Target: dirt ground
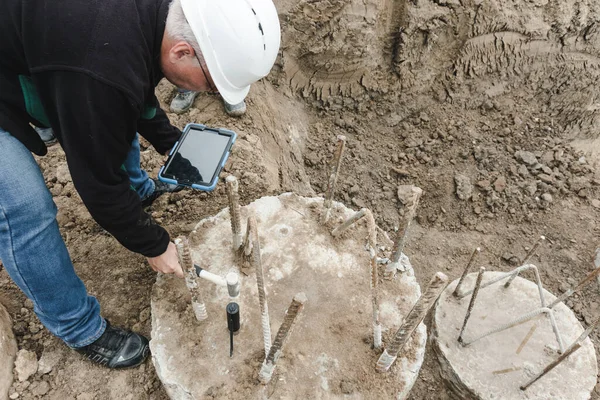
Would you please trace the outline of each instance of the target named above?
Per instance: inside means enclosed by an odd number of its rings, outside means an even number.
[[[533,256],[546,288],[554,293],[564,292],[593,269],[594,251],[600,247],[600,155],[599,122],[600,28],[599,0],[531,1],[474,0],[276,0],[282,24],[282,52],[271,75],[250,90],[247,114],[239,119],[227,117],[218,96],[200,95],[191,111],[170,117],[179,128],[192,121],[232,129],[240,134],[225,172],[237,175],[243,204],[265,195],[291,191],[304,195],[323,194],[327,184],[327,168],[340,133],[349,139],[335,198],[353,208],[370,207],[380,226],[394,236],[404,216],[402,185],[413,184],[425,190],[405,251],[409,255],[419,282],[424,286],[437,270],[457,279],[475,246],[483,247],[480,264],[504,271],[514,268],[541,234],[549,238]],[[72,185],[62,150],[56,145],[38,162],[59,209],[58,221],[76,269],[112,323],[150,334],[150,296],[155,277],[143,258],[124,249],[92,220]],[[12,398],[91,399],[167,399],[150,361],[136,370],[110,371],[89,364],[42,328],[29,303],[1,269],[0,274],[0,299],[13,319],[19,348],[34,352],[39,363],[36,373],[22,381],[16,378],[11,390]],[[187,190],[162,197],[151,207],[152,216],[174,236],[188,233],[201,218],[215,213],[228,205],[223,183],[212,194]],[[410,399],[448,399],[435,362],[428,348],[424,364]],[[587,325],[600,313],[599,288],[595,283],[566,302]],[[146,146],[142,153],[143,165],[154,177],[164,159]],[[156,91],[165,108],[173,95],[173,87],[163,81]],[[591,335],[595,345],[600,345],[600,331]],[[600,384],[591,397],[600,399]]]

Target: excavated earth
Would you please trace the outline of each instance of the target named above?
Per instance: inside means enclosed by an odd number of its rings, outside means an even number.
[[[249,91],[247,114],[238,120],[226,116],[218,96],[200,95],[188,113],[168,116],[180,128],[190,121],[229,128],[240,134],[225,172],[239,177],[242,203],[288,191],[307,196],[321,195],[326,190],[329,164],[339,133],[349,137],[335,199],[353,208],[370,207],[376,216],[378,225],[394,236],[405,214],[406,184],[420,186],[424,192],[405,251],[412,261],[419,284],[424,285],[437,270],[458,278],[475,246],[483,247],[480,262],[502,272],[513,268],[541,234],[549,239],[532,257],[548,291],[561,294],[592,270],[600,235],[599,110],[600,0],[531,1],[471,0],[276,0],[282,26],[282,49],[273,72]],[[156,277],[143,258],[124,249],[92,220],[74,189],[62,150],[56,145],[38,161],[59,210],[58,221],[76,269],[111,321],[150,334],[150,293]],[[43,329],[24,297],[2,269],[0,273],[0,300],[12,318],[20,352],[15,377],[8,394],[13,398],[86,399],[167,399],[151,363],[129,371],[107,371],[86,362]],[[160,198],[149,211],[173,236],[189,233],[198,221],[227,207],[223,183],[212,194],[187,190]],[[448,399],[436,362],[428,348],[424,362],[410,399]],[[599,287],[593,284],[566,302],[585,327],[600,313]],[[164,159],[144,142],[141,162],[154,175]],[[165,110],[173,96],[174,87],[164,81],[156,91]],[[596,331],[591,340],[598,347],[600,336]],[[598,384],[591,398],[600,398]]]

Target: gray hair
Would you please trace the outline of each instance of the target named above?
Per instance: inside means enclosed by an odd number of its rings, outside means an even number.
[[[181,5],[181,0],[173,0],[170,4],[166,22],[166,32],[173,39],[187,42],[194,50],[198,58],[202,59],[202,53],[195,36],[186,18]]]

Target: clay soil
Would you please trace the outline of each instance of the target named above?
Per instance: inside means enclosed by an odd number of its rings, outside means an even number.
[[[548,238],[533,257],[546,288],[556,294],[566,291],[594,268],[594,253],[600,245],[600,144],[598,140],[600,49],[599,0],[544,1],[472,1],[278,0],[283,35],[281,55],[271,75],[251,88],[246,116],[236,119],[226,116],[219,96],[200,95],[191,110],[182,115],[168,114],[177,127],[192,121],[232,129],[240,135],[224,173],[238,176],[243,204],[264,196],[290,191],[303,195],[323,195],[337,134],[349,138],[335,199],[355,209],[368,206],[392,239],[404,220],[406,195],[402,185],[416,185],[425,190],[406,248],[419,282],[423,287],[437,270],[458,278],[475,246],[484,249],[478,263],[503,272],[514,268],[541,234]],[[38,161],[59,210],[58,221],[76,269],[112,323],[150,334],[150,296],[156,277],[141,256],[127,251],[93,221],[72,185],[61,146],[54,146]],[[167,399],[150,361],[135,370],[109,371],[92,365],[48,333],[34,315],[31,304],[0,269],[0,299],[12,317],[19,348],[34,352],[43,368],[21,383],[16,377],[9,393],[15,398],[78,399]],[[215,214],[228,205],[223,183],[212,194],[187,190],[159,198],[149,211],[174,236],[189,233],[201,218]],[[436,362],[428,347],[425,360],[410,399],[448,399]],[[600,314],[599,286],[594,283],[566,302],[585,326]],[[164,159],[145,143],[142,152],[142,164],[154,177]],[[175,89],[164,81],[156,91],[166,109]],[[591,336],[597,348],[600,344],[600,331]],[[591,397],[600,398],[599,384]]]

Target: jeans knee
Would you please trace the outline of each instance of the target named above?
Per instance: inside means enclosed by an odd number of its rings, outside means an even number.
[[[57,213],[57,208],[48,189],[44,185],[43,187],[31,188],[33,189],[19,199],[14,199],[8,207],[11,211],[9,211],[9,216],[14,222],[18,222],[30,228],[37,226],[47,226],[55,221]]]

